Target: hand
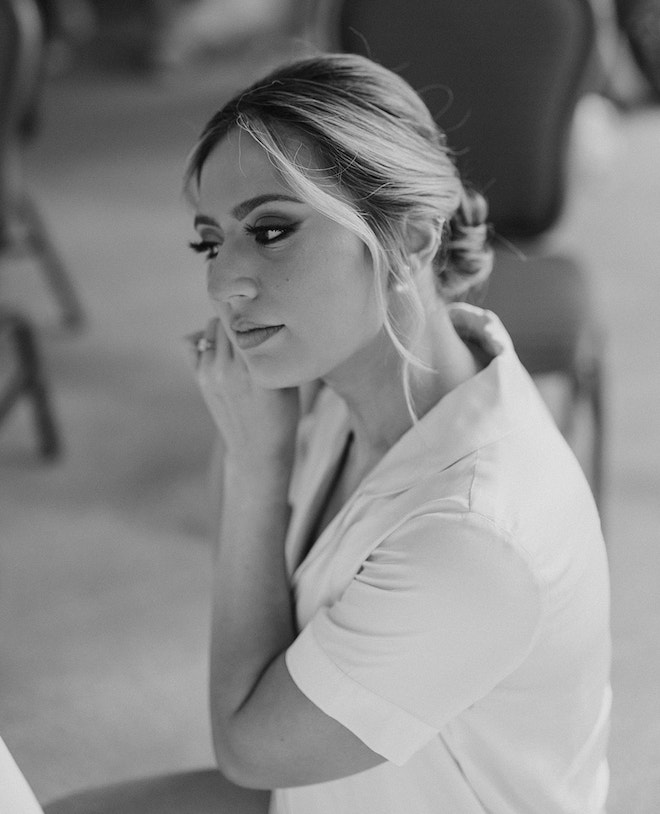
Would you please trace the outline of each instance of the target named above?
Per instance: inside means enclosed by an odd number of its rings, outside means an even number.
[[[205,331],[199,331],[187,337],[190,344],[189,357],[197,375],[198,384],[211,415],[222,436],[226,450],[226,457],[257,475],[264,474],[264,467],[292,466],[295,437],[299,416],[298,388],[266,389],[255,384],[241,355],[235,351],[219,320],[215,318],[210,320]]]

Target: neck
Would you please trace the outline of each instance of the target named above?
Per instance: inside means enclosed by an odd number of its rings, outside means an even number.
[[[382,330],[369,346],[363,349],[339,369],[335,370],[325,378],[325,383],[343,399],[349,410],[350,426],[354,436],[354,448],[383,453],[393,445],[412,423],[407,409],[402,381],[400,358],[392,342]]]
[[[350,426],[354,436],[352,454],[356,468],[366,474],[413,424],[404,389],[402,360],[389,336],[383,329],[370,344],[325,378],[325,382],[344,400],[349,410]],[[440,303],[428,312],[424,329],[411,351],[427,366],[422,369],[411,366],[409,371],[410,391],[416,416],[420,419],[449,392],[479,371],[480,365],[468,347],[456,333],[444,304]]]

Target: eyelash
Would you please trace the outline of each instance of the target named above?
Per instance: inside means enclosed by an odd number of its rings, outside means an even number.
[[[297,227],[296,223],[291,225],[245,226],[245,232],[254,237],[256,242],[260,245],[265,246],[278,242],[294,232]],[[206,254],[206,259],[209,260],[213,259],[217,256],[220,243],[206,240],[191,241],[188,246],[195,252],[201,254]],[[270,231],[279,233],[275,238],[268,239],[267,235]]]
[[[296,228],[296,224],[278,225],[273,224],[265,226],[245,226],[246,233],[255,237],[255,241],[259,244],[265,246],[278,242],[294,232]],[[270,231],[280,233],[275,237],[269,240],[267,235]]]
[[[217,257],[218,250],[220,243],[202,240],[197,242],[193,241],[189,242],[189,247],[195,252],[200,254],[205,253],[207,261]]]

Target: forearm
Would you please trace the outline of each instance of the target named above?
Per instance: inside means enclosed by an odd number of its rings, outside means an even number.
[[[232,750],[232,739],[238,736],[236,714],[248,699],[268,666],[292,641],[295,634],[289,584],[285,566],[284,543],[289,517],[287,494],[290,470],[287,463],[265,468],[255,476],[228,462],[224,471],[223,496],[213,594],[210,690],[210,700],[214,742],[219,761],[223,761]]]

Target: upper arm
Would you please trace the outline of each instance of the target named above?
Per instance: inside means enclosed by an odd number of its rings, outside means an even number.
[[[484,696],[522,661],[533,642],[541,614],[541,591],[526,560],[485,520],[471,516],[448,519],[433,513],[410,519],[372,551],[337,602],[320,609],[289,648],[273,662],[235,719],[237,783],[271,787],[323,782],[370,768],[385,759],[401,764],[434,737],[446,722]]]

